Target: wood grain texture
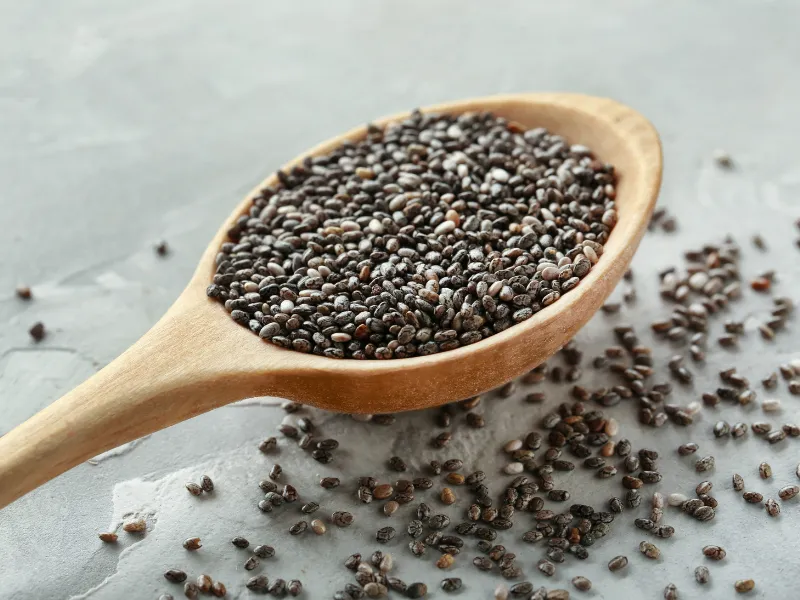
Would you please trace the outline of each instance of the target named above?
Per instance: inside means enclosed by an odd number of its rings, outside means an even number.
[[[222,306],[204,295],[214,271],[214,258],[232,222],[248,209],[259,189],[276,182],[273,175],[258,186],[234,211],[210,243],[186,289],[160,321],[142,339],[96,375],[0,439],[0,507],[98,453],[234,401],[260,395],[276,395],[331,410],[366,413],[395,412],[446,403],[476,395],[524,373],[550,357],[586,323],[607,298],[624,273],[644,233],[656,201],[661,180],[662,161],[659,137],[650,123],[637,112],[613,100],[573,94],[552,93],[493,96],[427,107],[426,111],[458,113],[486,109],[528,127],[545,127],[575,143],[587,144],[602,160],[616,165],[618,176],[617,197],[618,219],[601,259],[575,289],[521,324],[469,346],[431,356],[383,361],[335,360],[277,348],[232,321]],[[318,146],[289,163],[288,167],[311,155],[325,153],[344,141],[362,138],[366,129],[360,127]],[[374,121],[383,124],[404,117],[405,113]]]

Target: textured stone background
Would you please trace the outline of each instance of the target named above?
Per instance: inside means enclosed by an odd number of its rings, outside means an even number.
[[[0,1],[0,256],[0,433],[6,432],[109,362],[152,325],[182,289],[207,241],[238,199],[269,171],[316,142],[381,114],[460,97],[525,90],[565,90],[612,96],[647,114],[663,134],[666,168],[661,202],[680,220],[677,235],[649,234],[636,258],[638,305],[617,317],[597,317],[578,338],[590,357],[608,343],[607,323],[625,321],[644,325],[665,311],[656,297],[654,271],[679,260],[683,250],[733,233],[746,249],[743,270],[754,275],[765,262],[779,272],[778,291],[798,299],[798,255],[791,221],[800,214],[797,107],[800,101],[799,7],[788,0],[753,2],[505,2],[256,2],[75,0],[69,3]],[[217,410],[157,434],[98,463],[82,465],[0,512],[0,599],[155,598],[170,587],[160,573],[171,565],[209,574],[227,583],[232,598],[245,596],[244,554],[227,543],[234,534],[276,546],[279,555],[262,568],[271,577],[304,578],[310,598],[325,598],[350,579],[339,563],[352,551],[372,552],[378,520],[375,507],[356,507],[357,523],[349,530],[289,540],[283,531],[296,519],[288,512],[267,517],[256,511],[257,484],[272,463],[254,448],[284,416],[265,399]],[[797,446],[792,439],[775,448],[752,438],[721,446],[711,438],[708,412],[692,430],[641,431],[635,424],[635,409],[622,405],[615,412],[629,438],[667,451],[692,438],[718,457],[714,491],[723,505],[711,527],[668,512],[678,534],[662,544],[662,561],[646,563],[635,549],[641,537],[627,516],[584,564],[570,561],[548,582],[532,567],[543,551],[519,544],[519,524],[508,539],[528,577],[538,584],[565,588],[573,575],[586,574],[596,583],[592,598],[660,598],[665,583],[676,582],[683,598],[699,596],[691,571],[704,561],[698,549],[709,542],[727,546],[728,558],[713,568],[707,597],[730,598],[734,579],[754,576],[759,598],[794,598],[800,557],[796,540],[800,519],[792,505],[777,520],[742,502],[727,488],[734,468],[765,495],[796,479]],[[498,468],[497,442],[525,433],[545,409],[532,410],[516,398],[484,402],[489,427],[475,433],[457,424],[453,446],[443,454],[428,447],[429,413],[404,415],[389,429],[314,412],[322,431],[345,442],[333,465],[324,468],[284,445],[278,459],[306,497],[328,497],[326,509],[350,506],[349,494],[324,492],[314,485],[320,474],[338,474],[345,479],[383,470],[383,458],[399,452],[416,467],[436,456],[464,456],[468,467]],[[759,340],[751,318],[740,352],[715,351],[691,388],[681,388],[678,398],[685,403],[717,385],[715,370],[736,363],[754,381],[798,351],[792,328],[770,345]],[[152,530],[140,539],[122,534],[119,546],[102,546],[95,535],[134,511],[150,516]],[[426,581],[434,591],[443,574],[408,555],[402,534],[388,548],[401,558],[397,571],[402,579]],[[486,598],[501,578],[478,573],[467,563],[475,553],[467,550],[452,573],[466,580],[461,597]],[[663,490],[691,492],[699,477],[671,452],[662,460]],[[575,501],[595,501],[618,490],[575,471],[567,484]],[[189,498],[181,484],[206,472],[218,482],[214,499]],[[767,301],[752,295],[731,309],[732,318],[763,313]],[[738,166],[732,173],[716,170],[709,156],[717,146],[730,150]],[[41,318],[51,333],[43,344],[30,344],[26,329]],[[798,421],[797,401],[779,388],[786,408],[773,422]],[[632,557],[626,573],[610,575],[604,565],[616,553]],[[23,304],[12,295],[18,281],[33,285],[36,301]],[[774,465],[775,482],[756,481],[756,465],[765,458]],[[719,411],[728,421],[756,421],[760,414],[729,408]],[[746,240],[758,230],[769,240],[769,254],[754,252]],[[184,537],[201,536],[206,547],[189,557],[180,545]],[[174,250],[167,259],[156,258],[151,245],[164,237]],[[606,380],[590,372],[584,383],[600,385]],[[567,388],[552,388],[554,403]]]

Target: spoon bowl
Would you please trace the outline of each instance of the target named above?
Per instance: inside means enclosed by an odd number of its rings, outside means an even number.
[[[426,107],[424,112],[458,113],[487,110],[527,128],[544,127],[572,142],[589,146],[598,158],[615,166],[617,175],[616,199],[618,220],[597,263],[575,289],[522,323],[468,346],[428,356],[386,360],[339,360],[291,351],[266,343],[249,330],[235,324],[221,304],[206,297],[205,291],[215,271],[215,257],[235,220],[248,210],[261,188],[277,183],[274,175],[266,179],[238,206],[211,241],[188,285],[163,318],[133,346],[94,376],[0,439],[0,508],[74,466],[106,450],[226,404],[252,396],[279,396],[330,410],[357,413],[384,413],[429,407],[473,396],[500,385],[540,364],[570,340],[604,302],[624,274],[649,222],[660,186],[662,166],[660,141],[654,127],[639,113],[613,100],[574,94],[551,93],[491,96]],[[365,137],[366,127],[359,127],[315,147],[284,167],[288,169],[307,156],[327,153],[347,140],[355,141]],[[379,126],[407,117],[406,113],[375,120]]]

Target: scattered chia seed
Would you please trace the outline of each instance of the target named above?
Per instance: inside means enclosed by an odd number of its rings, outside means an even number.
[[[176,569],[170,569],[165,572],[164,576],[169,582],[174,583],[181,583],[187,580],[187,575],[184,571]]]
[[[615,572],[623,569],[628,566],[628,561],[627,557],[623,556],[617,556],[609,561],[608,565],[608,569],[613,572]]]
[[[710,578],[710,573],[708,568],[704,566],[698,566],[694,572],[695,580],[700,584],[705,584],[709,582]]]

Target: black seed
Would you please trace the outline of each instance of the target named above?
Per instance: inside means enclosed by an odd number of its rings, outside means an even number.
[[[308,502],[301,507],[301,511],[305,514],[311,514],[315,512],[319,509],[319,505],[315,502]]]
[[[443,591],[448,592],[453,592],[461,589],[462,585],[462,580],[459,578],[447,578],[442,581],[440,585]]]
[[[320,486],[326,489],[332,489],[339,486],[340,482],[339,478],[333,477],[325,477],[320,480]]]
[[[396,533],[395,528],[388,526],[379,529],[376,533],[376,540],[380,543],[386,543],[394,537]]]
[[[664,538],[669,538],[673,536],[675,531],[674,527],[668,526],[661,526],[653,530],[653,532],[657,537]]]
[[[302,534],[307,530],[308,526],[308,522],[304,521],[300,521],[292,525],[288,530],[290,534],[294,536]]]
[[[258,545],[253,550],[254,555],[260,558],[269,558],[274,556],[275,552],[274,548],[270,546],[266,545]]]
[[[341,527],[349,527],[353,523],[354,519],[353,515],[346,511],[337,511],[331,514],[331,520],[336,526]]]
[[[439,530],[446,528],[450,523],[450,519],[447,515],[443,514],[432,515],[427,521],[427,525],[430,529]]]

